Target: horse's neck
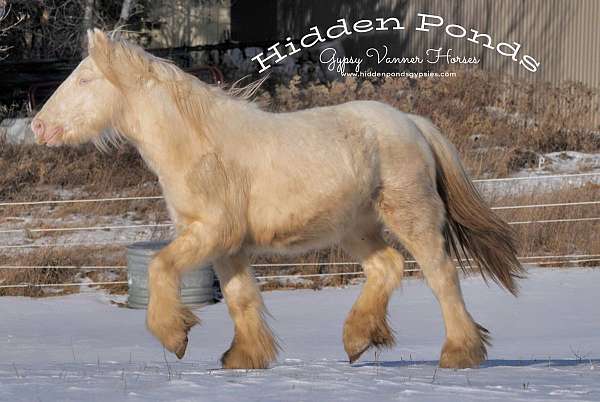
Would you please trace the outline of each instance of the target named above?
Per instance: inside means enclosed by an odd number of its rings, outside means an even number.
[[[164,98],[154,99],[149,98],[141,101],[127,112],[124,134],[138,150],[150,169],[160,178],[171,178],[180,176],[186,172],[191,164],[205,153],[216,152],[213,142],[207,135],[207,129],[197,124],[192,124],[187,120],[170,104]]]
[[[204,102],[203,106],[198,103],[197,110],[202,114],[194,118],[182,115],[182,111],[173,100],[156,93],[144,97],[140,96],[123,115],[127,121],[125,134],[136,147],[146,162],[156,175],[162,178],[176,181],[186,172],[206,153],[215,153],[224,158],[230,153],[244,148],[243,144],[248,141],[254,142],[259,139],[252,135],[250,126],[255,128],[265,122],[261,111],[244,102],[222,96],[210,90],[202,94]],[[236,158],[235,154],[228,156]]]

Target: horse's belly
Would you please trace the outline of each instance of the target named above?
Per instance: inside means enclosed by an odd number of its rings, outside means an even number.
[[[301,254],[311,250],[315,250],[324,248],[339,241],[336,232],[322,233],[318,238],[311,237],[294,234],[290,235],[287,234],[282,236],[278,233],[274,233],[272,239],[268,241],[256,241],[248,243],[247,246],[253,253],[260,254],[283,254],[290,255]]]
[[[296,253],[325,247],[338,241],[341,235],[347,231],[353,224],[357,211],[357,203],[349,196],[342,200],[331,199],[327,202],[316,202],[308,207],[303,205],[295,210],[293,202],[275,207],[256,210],[254,216],[250,216],[249,239],[249,246],[260,252],[291,253]]]

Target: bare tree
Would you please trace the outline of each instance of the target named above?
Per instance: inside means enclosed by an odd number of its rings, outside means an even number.
[[[86,31],[93,28],[94,4],[94,0],[84,0],[84,9],[82,27],[83,33],[81,37],[81,45],[82,53],[84,56],[87,52],[87,38]]]
[[[118,21],[115,27],[117,29],[125,25],[130,15],[130,12],[135,2],[134,0],[123,0],[120,16]]]
[[[17,17],[16,21],[6,27],[2,27],[3,23],[9,15],[11,10],[10,5],[7,4],[7,0],[0,0],[0,40],[8,35],[8,31],[15,27],[22,22],[25,17],[21,15]],[[8,57],[7,53],[11,48],[11,46],[0,43],[0,61]]]

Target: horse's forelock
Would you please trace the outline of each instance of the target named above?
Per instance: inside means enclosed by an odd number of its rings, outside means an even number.
[[[142,48],[123,39],[116,33],[112,33],[110,37],[100,30],[94,30],[90,38],[90,55],[106,77],[120,87],[130,86],[138,81],[151,80],[161,83],[167,83],[174,96],[179,96],[190,88],[198,88],[202,85],[197,78],[186,73],[177,67],[172,61],[155,56],[147,52]],[[267,74],[260,79],[243,86],[238,85],[245,77],[237,81],[226,91],[214,91],[215,95],[227,95],[233,98],[245,100],[251,99],[269,76]],[[199,89],[194,92],[203,91]]]
[[[110,39],[104,32],[95,30],[93,35],[90,35],[89,54],[104,76],[110,81],[122,90],[126,90],[138,83],[149,80],[154,80],[161,81],[175,79],[176,69],[169,61],[161,59],[146,52],[142,48],[123,39],[116,35],[111,35]],[[170,65],[171,68],[164,68],[165,65]]]
[[[178,112],[196,128],[205,130],[207,122],[206,116],[213,109],[212,105],[218,100],[222,101],[237,100],[247,101],[252,98],[260,87],[268,77],[268,74],[258,80],[243,86],[239,86],[239,81],[224,91],[217,87],[210,87],[193,76],[186,73],[176,66],[173,62],[154,56],[138,46],[119,38],[109,38],[102,32],[103,37],[95,37],[90,50],[91,56],[105,77],[114,84],[125,94],[151,81],[163,87],[171,97]],[[114,139],[112,136],[103,136],[99,138],[97,146],[101,149],[105,149],[107,144],[106,140]]]

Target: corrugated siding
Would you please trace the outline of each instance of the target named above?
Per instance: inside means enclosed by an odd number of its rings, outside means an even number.
[[[446,23],[459,24],[468,29],[472,28],[490,34],[496,42],[517,42],[522,44],[521,55],[529,54],[542,63],[540,70],[534,74],[529,72],[508,58],[464,39],[451,38],[447,35],[436,36],[425,33],[410,33],[408,49],[418,52],[433,46],[451,47],[458,53],[482,58],[481,67],[488,70],[512,74],[520,78],[555,82],[570,81],[579,81],[593,87],[600,88],[600,1],[596,0],[464,0],[460,2],[443,0],[410,0],[408,4],[407,25],[413,26],[419,22],[415,19],[418,12],[442,16]]]
[[[452,2],[440,0],[409,0],[407,18],[407,25],[414,26],[417,13],[427,12],[443,17],[448,24],[459,24],[468,30],[472,28],[490,34],[496,42],[517,42],[522,44],[520,56],[528,54],[543,64],[536,73],[531,73],[517,63],[491,50],[463,39],[452,38],[445,34],[441,36],[411,34],[408,39],[407,54],[420,54],[427,48],[441,46],[454,49],[458,54],[479,57],[482,61],[479,67],[487,71],[494,71],[534,82],[546,82],[559,83],[569,81],[580,82],[592,88],[600,89],[600,0],[505,0],[501,1],[485,0],[464,0],[460,2]],[[585,102],[591,101],[591,110],[597,110],[600,105],[600,98],[597,94],[594,98],[581,99]],[[593,112],[580,118],[591,119],[595,124],[600,123],[600,115]],[[545,99],[536,99],[538,103]]]
[[[520,78],[556,82],[574,80],[600,89],[600,0],[369,0],[351,1],[347,0],[278,0],[278,33],[281,38],[288,36],[302,37],[310,26],[317,25],[323,30],[334,24],[338,18],[345,18],[351,23],[360,19],[373,19],[379,17],[395,17],[401,19],[407,31],[381,32],[370,34],[353,35],[343,41],[349,55],[374,45],[388,44],[394,56],[407,56],[420,55],[429,48],[437,47],[451,48],[461,55],[475,56],[484,59],[480,67],[489,70],[512,74]],[[495,43],[516,41],[523,45],[520,55],[528,54],[543,63],[538,73],[532,74],[516,63],[494,51],[468,41],[445,35],[442,28],[429,33],[414,31],[418,12],[438,15],[444,18],[446,24],[459,24],[468,30],[472,28],[492,36]]]
[[[456,55],[481,58],[480,68],[535,82],[554,82],[576,81],[600,90],[600,0],[365,0],[356,1],[342,0],[279,0],[278,18],[279,37],[289,36],[301,37],[310,26],[317,25],[323,30],[334,24],[338,18],[346,18],[350,24],[360,19],[372,19],[380,17],[395,17],[403,22],[406,31],[373,32],[347,37],[343,43],[347,55],[361,55],[370,47],[380,47],[384,44],[390,46],[390,56],[422,56],[428,48],[452,48]],[[530,55],[542,64],[538,72],[532,73],[507,57],[462,38],[453,38],[445,33],[443,28],[433,29],[430,33],[416,31],[418,12],[441,16],[447,24],[457,24],[492,36],[494,45],[500,42],[517,42],[522,44],[519,56]],[[414,68],[413,66],[399,66],[401,70]],[[434,65],[428,64],[423,69],[430,69]],[[599,122],[600,116],[596,115],[594,119]],[[597,96],[594,104],[599,104]]]

